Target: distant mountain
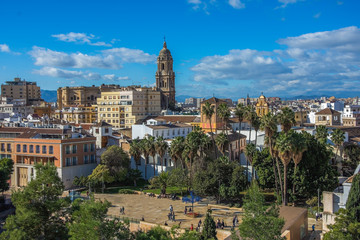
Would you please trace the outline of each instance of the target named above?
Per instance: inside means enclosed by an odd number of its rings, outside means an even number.
[[[56,102],[57,100],[57,91],[55,90],[41,90],[41,94],[42,98],[43,99],[47,102]]]

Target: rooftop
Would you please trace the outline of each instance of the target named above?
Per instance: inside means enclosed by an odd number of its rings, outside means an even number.
[[[341,114],[341,113],[337,111],[330,108],[326,108],[316,113],[315,115],[328,115]]]

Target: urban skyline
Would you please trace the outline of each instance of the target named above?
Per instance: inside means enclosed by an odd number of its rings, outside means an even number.
[[[352,87],[359,82],[359,50],[360,30],[356,10],[359,5],[356,1],[293,1],[283,0],[267,2],[263,1],[215,1],[186,0],[175,2],[170,6],[164,1],[153,3],[147,1],[120,3],[110,1],[108,5],[99,6],[94,2],[84,5],[80,2],[74,3],[69,10],[70,1],[55,6],[46,2],[34,4],[25,2],[18,4],[7,2],[1,3],[0,20],[9,23],[3,26],[3,35],[0,40],[0,75],[2,82],[8,81],[17,76],[30,81],[36,81],[41,88],[47,90],[55,90],[59,87],[70,86],[110,84],[155,86],[156,57],[161,49],[164,34],[174,59],[174,70],[177,76],[176,81],[177,96],[207,97],[215,96],[236,99],[247,95],[256,97],[263,91],[266,96],[277,96],[281,97],[334,95],[338,97],[353,97],[359,95],[359,91]],[[60,14],[66,10],[67,14],[65,18]],[[25,34],[27,41],[22,41]]]

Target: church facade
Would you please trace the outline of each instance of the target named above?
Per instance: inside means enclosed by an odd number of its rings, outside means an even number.
[[[170,51],[167,47],[166,41],[164,41],[162,50],[161,50],[157,59],[156,83],[156,87],[160,90],[161,94],[161,109],[175,108],[175,73],[173,70],[173,59]]]

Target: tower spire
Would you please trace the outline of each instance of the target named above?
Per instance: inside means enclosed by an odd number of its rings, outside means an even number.
[[[164,39],[163,48],[165,48],[166,50],[167,47],[165,35],[164,34]]]

